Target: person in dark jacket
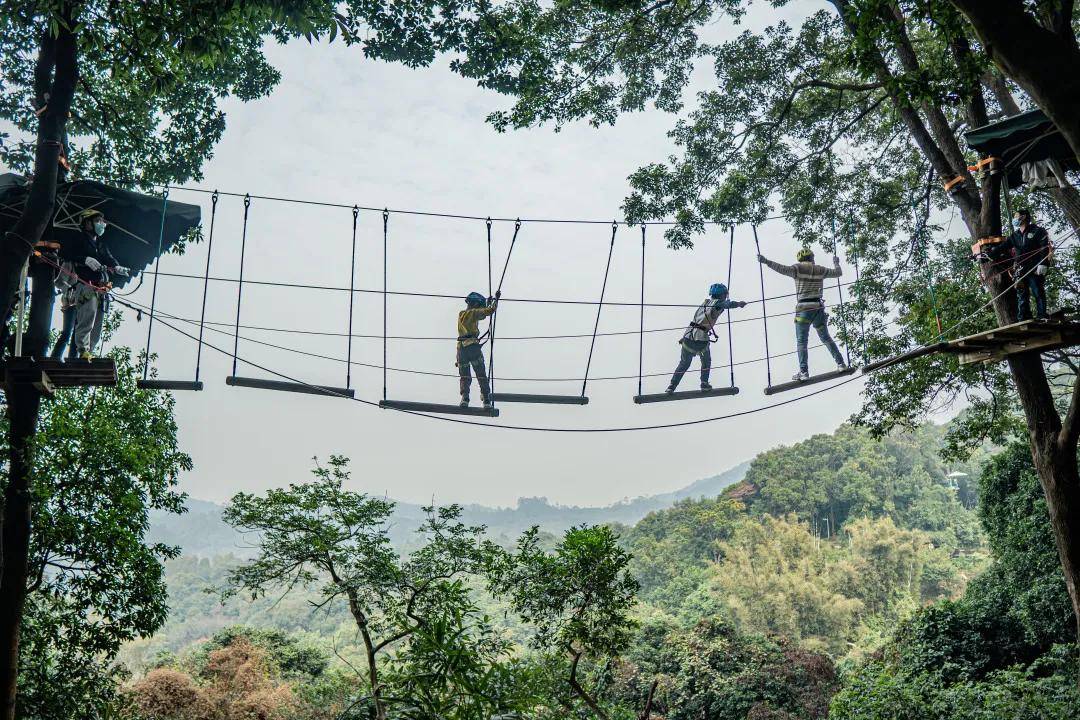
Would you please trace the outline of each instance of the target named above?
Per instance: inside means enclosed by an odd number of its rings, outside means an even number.
[[[1015,229],[1006,241],[1013,254],[1017,293],[1018,319],[1022,321],[1031,319],[1029,294],[1034,294],[1036,307],[1036,318],[1047,319],[1048,315],[1045,281],[1049,266],[1052,250],[1047,230],[1033,223],[1031,212],[1028,208],[1018,208],[1013,217]]]
[[[693,319],[680,340],[681,358],[665,392],[669,394],[674,393],[695,356],[699,356],[701,365],[700,376],[700,390],[705,391],[713,389],[709,382],[711,367],[711,355],[710,346],[714,335],[713,328],[725,309],[745,307],[746,302],[729,300],[727,286],[722,283],[715,283],[709,287],[709,297],[697,308]]]
[[[101,328],[101,316],[104,311],[104,296],[111,285],[111,275],[127,276],[130,270],[121,266],[105,245],[102,239],[107,223],[105,216],[99,210],[89,209],[80,214],[80,234],[65,240],[61,249],[61,257],[71,268],[77,277],[73,289],[73,304],[75,309],[74,342],[78,358],[91,359],[95,343],[95,328]]]

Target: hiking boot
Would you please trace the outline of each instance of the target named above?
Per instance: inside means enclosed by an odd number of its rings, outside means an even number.
[[[464,408],[470,407],[469,406],[470,402],[468,398],[464,398],[459,402],[459,407]]]
[[[483,409],[486,410],[491,410],[493,407],[492,403],[490,399],[487,399],[483,400]]]
[[[709,383],[705,382],[701,382],[700,385],[700,390],[703,391],[710,391],[714,388]]]
[[[805,381],[809,379],[809,373],[801,371],[797,373],[792,377],[793,381],[801,382]]]
[[[674,393],[675,391],[675,387],[673,386],[669,386],[665,389],[664,393],[669,395]]]

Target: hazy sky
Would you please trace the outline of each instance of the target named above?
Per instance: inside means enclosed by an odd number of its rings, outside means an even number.
[[[357,49],[300,42],[268,49],[284,80],[270,98],[247,104],[227,103],[228,130],[205,170],[204,188],[382,207],[510,217],[605,218],[617,217],[630,173],[644,163],[663,160],[672,149],[665,135],[674,118],[654,111],[622,118],[615,127],[542,128],[498,135],[483,119],[507,101],[451,74],[442,65],[424,71],[363,61]],[[607,434],[538,433],[459,425],[409,416],[346,400],[224,386],[232,359],[207,347],[202,356],[203,393],[176,393],[181,442],[196,464],[181,485],[195,497],[222,501],[233,493],[305,480],[313,457],[339,453],[352,457],[354,487],[404,500],[512,505],[519,496],[544,496],[561,503],[594,504],[671,490],[729,467],[763,450],[833,429],[858,408],[861,381],[814,398],[746,416],[675,429]],[[351,211],[254,200],[248,227],[245,279],[348,286]],[[792,395],[765,397],[765,365],[738,366],[739,396],[643,406],[632,404],[637,380],[590,381],[588,407],[504,405],[498,423],[575,428],[661,424],[727,415],[790,399]],[[393,215],[389,227],[390,289],[462,295],[488,287],[484,223]],[[521,298],[598,299],[610,233],[609,226],[524,224],[510,264],[503,292]],[[710,283],[727,279],[727,232],[712,229],[694,251],[668,251],[659,229],[648,230],[646,297],[651,302],[699,303]],[[347,325],[347,292],[245,286],[240,323],[344,333]],[[496,374],[513,377],[580,378],[589,352],[588,339],[497,342]],[[595,319],[595,306],[506,303],[499,314],[499,336],[590,333]],[[392,297],[389,309],[391,334],[451,336],[462,301]],[[307,357],[240,340],[240,357],[313,383],[345,384],[344,362]],[[640,232],[624,226],[618,232],[607,294],[610,301],[637,302],[640,280]],[[234,279],[239,271],[241,200],[224,197],[218,205],[211,274]],[[451,341],[397,340],[388,345],[390,366],[454,374]],[[361,213],[357,249],[356,287],[378,289],[382,286],[381,215]],[[161,377],[189,379],[194,371],[195,343],[157,324],[153,336]],[[636,375],[639,359],[636,335],[599,338],[590,376]],[[646,334],[644,362],[647,392],[661,392],[677,359],[680,331]],[[456,403],[457,379],[390,372],[391,398]],[[732,297],[751,300],[761,296],[750,227],[736,230]],[[202,282],[162,277],[156,302],[162,312],[198,318]],[[345,338],[241,330],[244,337],[344,359]],[[765,354],[759,304],[734,313],[734,341],[736,362]],[[230,325],[236,317],[236,284],[211,282],[207,319]],[[357,294],[353,332],[378,335],[383,307],[378,294]],[[759,229],[765,253],[786,260],[797,250],[788,227],[776,220]],[[162,272],[203,273],[206,245],[162,261]],[[600,331],[637,330],[638,308],[604,307]],[[359,398],[379,399],[382,369],[356,367],[351,376]],[[684,327],[691,308],[649,308],[646,328]],[[503,391],[576,393],[581,382],[503,382]],[[768,324],[773,354],[793,350],[792,321],[779,317]],[[355,338],[353,360],[380,365],[382,340]],[[145,342],[146,324],[127,320],[117,341],[139,347]],[[496,270],[501,267],[513,225],[499,222],[494,226]],[[791,291],[791,280],[770,273],[765,279],[769,296]],[[776,358],[772,376],[785,380],[796,370],[793,356]],[[175,189],[173,199],[201,203],[209,221],[209,197]],[[206,342],[231,349],[232,337],[207,331]],[[812,351],[812,369],[832,369],[827,355]],[[134,298],[148,304],[152,285],[149,277]],[[727,358],[727,341],[714,345],[715,363]],[[771,314],[789,309],[790,299],[769,304]],[[682,388],[697,387],[696,362]],[[241,361],[239,374],[267,376]],[[727,383],[727,370],[717,370],[714,385]]]

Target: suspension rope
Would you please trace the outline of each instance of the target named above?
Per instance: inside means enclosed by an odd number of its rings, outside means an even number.
[[[764,270],[763,265],[760,261],[762,257],[757,231],[756,224],[751,224],[752,229],[759,262],[759,274],[762,298],[762,318],[764,329],[764,336],[767,377],[767,385],[772,387],[771,376],[771,366],[765,296],[764,275]]]
[[[384,262],[383,285],[383,333],[382,337],[383,341],[383,400],[387,399],[387,341],[388,319],[388,294],[387,290],[388,280],[388,225],[389,211],[385,208],[382,213],[383,225],[383,258]]]
[[[251,200],[250,196],[244,196],[243,207],[242,241],[241,248],[239,278],[237,289],[237,304],[235,328],[236,328],[236,335],[234,342],[232,370],[233,377],[237,374],[239,329],[242,295],[244,266],[246,249],[246,237]]]
[[[730,386],[735,388],[735,376],[734,369],[735,365],[733,355],[732,324],[731,309],[727,308],[726,317],[727,331],[729,350]],[[731,296],[734,238],[735,226],[731,224],[730,228],[729,251],[728,276],[727,275],[728,291],[728,298],[730,301]]]
[[[863,365],[867,364],[868,360],[865,325],[864,320],[864,309],[861,297],[856,300],[859,310],[860,343]],[[853,295],[860,292],[860,271],[857,248],[853,245],[852,258],[855,270],[855,285],[853,291]]]
[[[609,250],[603,279],[601,292],[588,355],[582,386],[581,397],[586,397],[586,387],[588,382],[591,365],[603,304],[612,259],[615,240],[618,228],[618,222],[613,220]]]
[[[643,355],[644,336],[645,290],[645,262],[646,240],[646,228],[645,224],[641,224],[641,242],[642,246],[641,261],[641,282],[639,338],[639,357],[638,380],[638,395],[642,395]]]
[[[850,338],[848,334],[844,304],[844,299],[839,274],[836,279],[839,298],[841,331],[845,341],[845,350],[847,365],[851,366],[850,342]],[[831,218],[832,232],[832,249],[834,257],[838,257],[838,245],[836,231],[835,217]]]
[[[245,284],[282,288],[348,292],[349,288],[345,286],[325,285],[245,279]],[[511,303],[550,304],[559,305],[596,305],[596,300],[573,300],[561,299],[504,297],[502,302]],[[460,300],[460,293],[430,293],[414,291],[388,291],[391,296],[415,297]],[[669,308],[698,308],[701,304],[675,303],[645,303],[646,307]],[[160,276],[199,280],[203,280],[203,276],[183,273],[159,272]],[[626,307],[639,308],[639,300],[632,301],[606,301],[605,305],[616,307]],[[354,288],[353,292],[361,294],[369,294],[382,295],[382,288]],[[237,278],[210,276],[210,282],[237,283]],[[766,300],[774,300],[792,297],[797,293],[791,292],[767,297]],[[759,303],[762,299],[755,299],[746,302],[753,304]],[[153,275],[154,271],[145,271],[145,275]],[[855,282],[842,283],[846,287]]]
[[[157,270],[159,269],[162,250],[164,229],[169,191],[168,185],[162,190],[162,201],[158,243],[155,264],[155,275],[152,288],[151,305],[151,311],[148,326],[145,355],[143,366],[143,380],[147,379],[149,370],[151,341],[153,326],[153,310],[156,306],[156,293],[158,282]]]
[[[495,391],[494,373],[495,365],[495,350],[496,328],[498,309],[498,305],[496,302],[496,309],[492,314],[489,323],[489,387],[492,396]],[[511,258],[522,223],[519,218],[515,223],[513,233],[500,278],[495,294],[501,296],[501,289],[503,285]]]
[[[211,220],[208,241],[206,264],[204,278],[202,300],[199,324],[198,344],[196,354],[195,381],[198,382],[200,378],[202,346],[206,321],[205,320],[209,281],[209,276],[217,205],[219,197],[216,191],[211,197]]]
[[[247,197],[261,200],[321,207],[350,209],[353,205],[280,196],[274,196],[221,191],[222,196]],[[605,225],[609,224],[610,220],[565,218],[530,218],[492,217],[493,222],[510,222],[560,224]],[[406,215],[464,220],[481,221],[489,219],[485,216],[457,213],[446,213],[408,209],[395,209],[390,212],[400,215]],[[677,225],[678,221],[664,220],[654,220],[641,223],[646,225],[667,226]],[[211,190],[195,187],[174,187],[173,189],[196,193],[211,194]],[[358,206],[361,212],[380,212],[389,209],[366,206]],[[727,224],[721,221],[702,220],[702,224],[721,226]],[[765,220],[775,220],[788,218],[787,213],[766,217]]]
[[[351,389],[351,368],[354,308],[355,292],[354,294],[356,254],[357,226],[359,209],[355,204],[352,210],[352,224],[350,276],[350,286],[348,312],[348,333],[346,379],[346,389]]]
[[[486,221],[487,258],[488,282],[488,297],[493,297],[492,261],[492,221],[489,216]]]

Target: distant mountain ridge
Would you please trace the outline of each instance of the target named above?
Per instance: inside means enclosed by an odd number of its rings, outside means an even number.
[[[673,492],[635,498],[600,507],[565,506],[551,503],[546,497],[519,498],[515,508],[495,508],[474,504],[464,506],[463,519],[467,524],[486,525],[493,537],[514,537],[536,524],[548,532],[558,533],[574,525],[607,523],[634,524],[651,512],[670,507],[681,499],[719,496],[728,486],[741,482],[749,469],[750,461],[745,461],[717,475],[701,479]],[[181,547],[183,554],[206,557],[228,554],[243,556],[250,554],[249,543],[221,519],[222,504],[190,498],[187,502],[188,512],[179,516],[157,511],[151,513],[148,540]],[[421,504],[397,502],[390,538],[397,544],[407,544],[424,517]]]

